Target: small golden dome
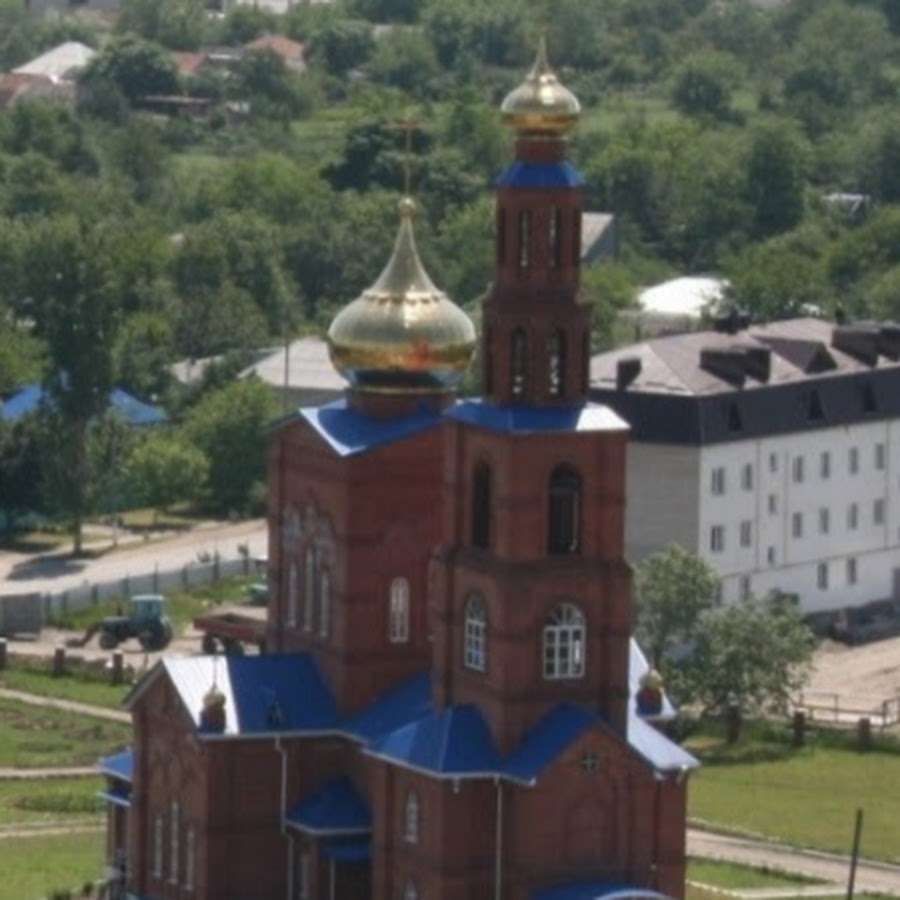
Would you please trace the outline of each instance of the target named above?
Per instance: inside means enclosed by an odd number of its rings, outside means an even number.
[[[580,116],[581,107],[577,99],[557,78],[548,63],[545,38],[541,36],[536,60],[526,79],[505,98],[501,106],[501,112],[504,123],[521,133],[564,135],[572,129]]]
[[[416,247],[412,223],[416,204],[409,198],[404,198],[399,205],[400,226],[391,258],[376,282],[335,316],[328,333],[328,346],[332,364],[353,387],[372,392],[430,392],[452,389],[461,381],[471,360],[475,345],[475,329],[469,317],[432,283],[421,262]]]
[[[204,709],[208,709],[218,707],[224,707],[226,703],[226,698],[223,692],[214,683],[209,690],[204,694],[203,701],[203,705]]]
[[[640,687],[657,691],[662,690],[664,682],[661,675],[656,669],[651,668],[640,678]]]

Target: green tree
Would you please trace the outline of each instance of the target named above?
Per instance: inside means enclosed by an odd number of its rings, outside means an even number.
[[[132,32],[148,40],[155,41],[172,50],[189,50],[198,48],[203,36],[206,7],[204,0],[122,0],[117,26],[120,32],[127,34]]]
[[[171,505],[177,502],[193,502],[198,499],[209,475],[209,463],[202,451],[193,445],[168,434],[157,434],[149,437],[137,445],[130,454],[125,464],[125,477],[136,501],[153,507],[155,522],[160,512],[166,512]]]
[[[754,234],[760,238],[790,230],[800,222],[804,209],[805,174],[807,162],[807,149],[804,139],[789,123],[780,121],[770,123],[766,122],[754,128],[751,136],[747,164],[747,195],[752,208]]]
[[[731,115],[731,95],[739,63],[735,58],[725,54],[708,52],[696,53],[683,60],[675,74],[672,87],[672,101],[676,108],[687,115],[723,120]]]
[[[162,95],[178,93],[180,89],[176,67],[169,53],[160,45],[132,34],[127,34],[113,40],[100,51],[83,70],[79,80],[82,87],[88,93],[114,88],[132,104],[149,95]]]
[[[266,469],[267,426],[276,416],[278,409],[277,401],[269,387],[254,378],[233,383],[203,398],[188,416],[184,426],[184,436],[204,453],[210,465],[207,486],[209,500],[218,510],[244,512],[249,510],[255,487],[264,481]]]
[[[281,56],[267,49],[249,51],[243,55],[235,70],[235,85],[233,89],[235,95],[250,102],[251,116],[272,119],[286,125],[293,119],[312,110],[312,97],[302,84],[300,75],[289,68]]]
[[[353,69],[359,69],[368,62],[375,50],[375,44],[371,23],[362,20],[346,19],[325,21],[310,34],[312,63],[321,62],[332,75],[343,76]]]
[[[27,417],[17,422],[11,423],[0,420],[0,513],[5,531],[9,534],[15,531],[17,521],[24,513],[39,511],[42,507],[41,435],[35,417]]]
[[[113,350],[113,363],[118,385],[142,398],[163,397],[171,384],[170,367],[175,357],[174,342],[171,324],[163,314],[151,312],[137,312],[124,320],[119,330]]]
[[[438,59],[428,38],[417,30],[393,30],[377,40],[375,52],[367,65],[367,71],[374,81],[401,90],[418,98],[428,97],[432,92],[434,79],[440,74]]]

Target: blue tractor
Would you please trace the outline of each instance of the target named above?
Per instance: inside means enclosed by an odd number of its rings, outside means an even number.
[[[99,644],[102,649],[111,650],[129,638],[136,638],[145,651],[156,651],[164,649],[171,641],[173,634],[172,622],[165,613],[165,596],[157,594],[135,595],[129,599],[131,613],[105,617],[99,624]]]

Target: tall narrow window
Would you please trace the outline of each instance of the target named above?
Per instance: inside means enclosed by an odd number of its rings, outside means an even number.
[[[465,636],[464,661],[467,668],[479,671],[485,671],[487,653],[486,640],[487,624],[486,607],[484,599],[480,593],[473,593],[468,598],[465,610]]]
[[[551,396],[558,397],[563,395],[565,387],[564,381],[565,365],[565,338],[563,332],[558,329],[554,329],[547,339],[548,392]]]
[[[859,452],[858,447],[854,446],[849,448],[848,457],[848,469],[851,474],[857,474],[859,470]]]
[[[419,900],[419,893],[414,881],[411,879],[407,879],[404,889],[403,896],[403,900]]]
[[[886,447],[884,443],[880,442],[875,444],[875,453],[874,464],[876,470],[884,470],[886,463]]]
[[[177,884],[179,879],[179,857],[180,849],[179,845],[180,831],[180,810],[178,801],[172,801],[170,815],[170,848],[169,871],[169,881],[173,884]]]
[[[545,680],[553,680],[580,678],[584,675],[585,659],[585,621],[582,612],[576,607],[570,604],[562,604],[555,609],[545,624],[543,634],[543,648],[544,654],[543,671]]]
[[[185,888],[189,890],[193,890],[195,877],[195,860],[196,856],[195,845],[195,830],[193,825],[187,827],[185,835],[185,871],[184,878]]]
[[[311,882],[312,860],[311,852],[308,846],[303,845],[299,850],[297,858],[297,900],[309,900],[312,896],[312,886]]]
[[[557,269],[561,267],[562,263],[562,209],[555,207],[550,210],[548,222],[548,264],[551,269]]]
[[[484,549],[488,548],[490,544],[491,488],[491,469],[486,463],[479,463],[476,467],[473,474],[472,499],[472,515],[471,530],[473,546]]]
[[[522,329],[518,328],[513,331],[511,338],[511,389],[513,397],[523,397],[526,391],[527,379],[527,341],[525,333]]]
[[[331,587],[330,571],[323,569],[320,574],[319,591],[318,628],[320,636],[324,637],[328,636],[330,625]]]
[[[405,808],[404,829],[404,840],[409,843],[418,843],[420,832],[420,805],[418,797],[414,791],[410,790],[407,795]]]
[[[289,626],[296,626],[298,617],[298,606],[299,600],[298,591],[299,587],[298,583],[299,579],[296,562],[292,561],[290,565],[288,579],[288,598],[287,621]]]
[[[303,630],[311,631],[312,627],[315,597],[316,574],[315,569],[315,554],[313,548],[308,548],[305,553],[304,572],[304,592],[302,610]]]
[[[523,270],[528,268],[530,264],[531,217],[530,211],[526,210],[520,210],[518,214],[518,260],[519,268]]]
[[[857,580],[857,561],[855,557],[849,557],[846,561],[846,580],[848,585],[856,584]]]
[[[577,472],[567,466],[556,466],[551,475],[549,489],[548,518],[548,551],[552,554],[577,553],[580,547],[581,489],[581,479]]]
[[[389,640],[393,643],[406,643],[409,638],[409,584],[406,578],[398,577],[391,582],[390,593],[389,626]]]
[[[817,586],[820,590],[824,590],[828,588],[828,564],[824,562],[817,565]]]
[[[581,235],[582,217],[580,208],[576,208],[573,212],[572,217],[572,243],[571,241],[572,254],[571,265],[578,267],[581,257]]]
[[[153,867],[152,872],[154,876],[160,880],[163,876],[163,828],[164,826],[162,814],[157,814],[154,819],[153,834]]]

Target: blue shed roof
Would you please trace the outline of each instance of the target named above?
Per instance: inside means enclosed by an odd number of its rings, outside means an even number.
[[[346,778],[340,778],[330,782],[293,808],[286,816],[287,824],[300,830],[321,836],[326,835],[370,833],[371,829],[371,814],[350,780]]]
[[[562,885],[542,889],[532,894],[532,900],[628,900],[632,898],[639,900],[666,900],[667,896],[651,889],[619,883],[612,883],[596,881],[585,881],[583,882],[572,882]]]
[[[620,431],[629,429],[627,423],[608,407],[596,404],[590,404],[569,408],[535,408],[523,406],[500,407],[474,400],[469,400],[457,404],[445,413],[449,417],[474,426],[500,432],[523,434],[531,433]]]
[[[424,672],[401,684],[375,701],[358,714],[347,720],[343,728],[352,736],[367,744],[378,740],[415,719],[419,719],[429,714],[431,710],[431,693],[432,689],[430,673]]]
[[[134,753],[132,749],[128,749],[123,751],[98,760],[97,767],[102,774],[121,780],[129,782],[133,781],[134,757]]]
[[[124,785],[121,784],[99,791],[98,796],[113,805],[125,808],[130,808],[131,804],[131,789],[129,785]]]
[[[569,705],[561,705],[552,710],[525,738],[522,743],[505,762],[503,768],[504,774],[515,780],[527,783],[533,783],[542,770],[551,763],[575,740],[598,722],[597,717]]]
[[[137,426],[159,424],[167,420],[166,414],[159,408],[145,403],[120,389],[113,389],[108,397],[111,409],[123,417],[127,424]],[[0,415],[4,420],[13,421],[36,412],[47,395],[43,387],[38,384],[29,384],[24,386],[0,406]]]
[[[372,851],[370,839],[354,839],[352,840],[336,840],[325,842],[322,849],[326,857],[337,862],[363,862],[371,859]]]
[[[571,163],[565,161],[546,163],[534,163],[518,160],[509,165],[495,180],[495,187],[507,187],[541,189],[571,188],[584,186],[584,179]]]
[[[304,408],[298,412],[334,450],[340,456],[348,456],[365,452],[379,446],[408,437],[438,425],[441,421],[440,413],[422,406],[408,416],[380,419],[367,416],[347,406],[345,399],[325,406]]]

